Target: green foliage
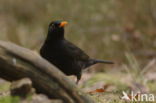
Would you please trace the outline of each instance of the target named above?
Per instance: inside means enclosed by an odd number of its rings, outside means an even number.
[[[4,97],[0,97],[0,103],[19,103],[20,98],[18,97],[6,96]]]
[[[133,54],[129,53],[125,53],[126,59],[127,57],[128,65],[127,67],[125,64],[125,68],[128,72],[129,73],[130,73],[132,77],[136,82],[143,83],[143,80],[144,82],[145,78],[143,78],[143,75],[141,71],[143,70],[141,69],[138,62]]]

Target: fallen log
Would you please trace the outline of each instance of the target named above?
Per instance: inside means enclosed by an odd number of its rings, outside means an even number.
[[[33,86],[36,90],[38,93],[42,93],[47,95],[50,98],[58,98],[62,100],[66,103],[91,103],[96,102],[91,99],[91,98],[80,91],[76,86],[76,85],[69,80],[68,79],[62,72],[53,65],[41,57],[36,53],[35,52],[25,48],[21,47],[9,42],[1,41],[0,42],[0,77],[6,80],[11,81],[18,80],[22,78],[27,77],[31,79]]]

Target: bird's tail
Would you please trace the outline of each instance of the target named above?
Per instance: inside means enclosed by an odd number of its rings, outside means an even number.
[[[99,63],[111,64],[115,64],[111,61],[103,60],[93,60],[94,64]]]
[[[111,64],[115,64],[111,61],[103,60],[90,59],[86,66],[86,68],[91,66],[92,65],[99,63]]]

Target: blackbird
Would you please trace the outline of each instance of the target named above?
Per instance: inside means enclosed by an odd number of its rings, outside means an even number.
[[[57,67],[63,72],[67,75],[73,75],[77,76],[77,82],[76,80],[77,85],[78,83],[81,78],[82,70],[93,65],[97,63],[102,63],[113,64],[113,62],[109,61],[99,60],[93,59],[91,58],[79,48],[67,40],[65,39],[64,34],[64,26],[68,23],[65,21],[54,21],[50,23],[49,26],[47,37],[43,45],[40,50],[40,55],[51,63],[55,65]]]

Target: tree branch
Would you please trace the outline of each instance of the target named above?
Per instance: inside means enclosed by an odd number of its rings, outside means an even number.
[[[43,93],[47,95],[48,97],[53,98],[58,98],[63,100],[64,102],[69,103],[91,103],[95,102],[88,97],[89,96],[84,95],[81,91],[77,89],[76,85],[69,81],[67,77],[58,69],[50,63],[42,58],[36,53],[30,50],[16,45],[8,42],[0,41],[0,77],[1,77],[9,81],[12,81],[20,79],[26,77],[30,78],[32,80],[33,86],[36,90],[39,93]]]

